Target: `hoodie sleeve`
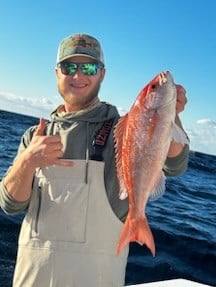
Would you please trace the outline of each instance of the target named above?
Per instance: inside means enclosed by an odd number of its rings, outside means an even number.
[[[166,176],[176,176],[180,175],[186,171],[187,169],[189,157],[189,145],[185,145],[182,151],[178,156],[171,158],[167,158],[165,162],[164,169],[163,169],[165,173]]]
[[[19,202],[14,200],[13,198],[8,192],[5,186],[4,185],[4,178],[0,183],[0,205],[4,212],[8,214],[17,214],[22,212],[26,210],[28,205],[29,201],[23,202]]]
[[[4,211],[5,213],[12,214],[17,214],[22,212],[26,210],[28,206],[29,202],[29,200],[24,202],[19,202],[15,200],[14,199],[9,193],[6,188],[4,184],[4,179],[6,175],[10,172],[10,166],[7,171],[4,175],[1,182],[0,183],[0,206]],[[15,161],[18,156],[26,149],[29,144],[35,129],[35,127],[32,127],[27,130],[22,137],[21,140],[18,150],[17,155],[14,161]]]

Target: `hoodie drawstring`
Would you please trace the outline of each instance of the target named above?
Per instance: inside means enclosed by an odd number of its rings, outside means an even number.
[[[89,160],[89,148],[88,144],[89,140],[89,124],[87,121],[86,132],[86,150],[85,165],[85,182],[87,185],[88,181],[88,176]]]

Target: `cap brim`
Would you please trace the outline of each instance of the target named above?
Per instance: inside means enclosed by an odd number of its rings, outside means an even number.
[[[95,60],[95,61],[103,64],[103,63],[94,57],[89,55],[83,54],[72,54],[74,55],[69,55],[64,57],[59,61],[56,63],[58,64],[66,60],[72,58],[81,56],[79,57],[83,57]]]

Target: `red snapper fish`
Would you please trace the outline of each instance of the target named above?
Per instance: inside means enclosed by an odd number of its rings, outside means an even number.
[[[135,102],[128,113],[120,119],[115,128],[114,132],[116,160],[117,175],[120,187],[120,198],[123,199],[129,196],[129,209],[127,217],[121,233],[117,248],[117,254],[119,254],[129,242],[135,241],[146,245],[150,250],[153,256],[155,256],[155,246],[154,239],[145,214],[145,207],[150,197],[155,199],[161,196],[165,190],[165,176],[162,170],[166,159],[171,140],[183,143],[189,143],[185,134],[175,123],[176,107],[176,88],[171,73],[167,71],[159,74],[141,90]]]

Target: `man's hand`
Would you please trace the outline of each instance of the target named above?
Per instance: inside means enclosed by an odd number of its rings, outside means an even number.
[[[73,165],[72,161],[64,160],[60,158],[64,155],[62,150],[63,146],[61,141],[61,137],[58,135],[43,135],[45,134],[46,124],[45,120],[42,118],[38,126],[28,147],[25,151],[26,155],[28,152],[29,156],[29,161],[31,162],[31,166],[35,168],[38,167],[43,167],[51,165],[69,166]]]
[[[179,117],[179,113],[180,113],[184,110],[186,103],[187,105],[186,91],[182,85],[176,84],[177,97],[176,106],[176,112],[175,123],[184,131],[182,124]],[[170,145],[170,146],[167,157],[175,157],[179,154],[180,154],[184,147],[184,144],[178,143],[174,141],[172,141]]]
[[[186,91],[183,86],[182,86],[178,84],[176,84],[177,97],[176,110],[176,114],[177,114],[181,113],[184,109],[186,104],[187,104]]]
[[[34,177],[35,171],[37,167],[43,167],[51,165],[69,166],[73,166],[74,163],[72,161],[60,159],[63,155],[61,139],[59,135],[50,136],[44,135],[46,127],[46,123],[44,119],[41,119],[39,124],[28,147],[18,156],[7,175],[5,176],[4,180],[4,184],[8,192],[16,201],[24,202],[28,200],[31,196],[32,190],[32,182]]]

